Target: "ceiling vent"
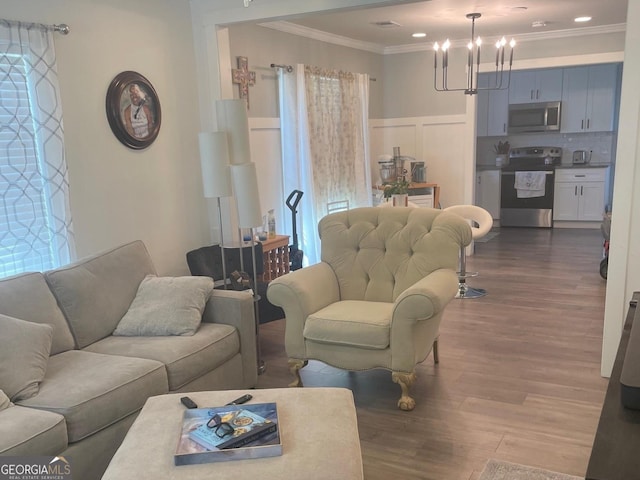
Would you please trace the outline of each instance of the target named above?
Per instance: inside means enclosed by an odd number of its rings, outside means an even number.
[[[386,21],[373,22],[372,24],[381,28],[388,28],[398,27],[402,26],[398,23],[390,20],[386,20]]]

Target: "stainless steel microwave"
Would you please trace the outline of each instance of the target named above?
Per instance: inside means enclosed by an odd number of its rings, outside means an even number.
[[[509,104],[508,131],[509,134],[518,133],[556,131],[560,131],[561,105],[561,101],[556,102],[517,104]]]

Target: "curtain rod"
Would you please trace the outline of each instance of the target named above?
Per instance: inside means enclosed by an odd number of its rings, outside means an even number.
[[[0,19],[0,21],[8,23],[10,25],[36,25],[46,29],[50,30],[66,35],[70,32],[70,28],[67,24],[61,23],[63,24],[51,24],[53,25],[40,24],[32,22],[23,22],[11,20],[4,19]]]
[[[291,73],[293,71],[293,67],[290,65],[289,65],[273,64],[273,63],[269,66],[272,68],[280,68],[284,69],[289,73]],[[375,82],[376,80],[376,78],[372,77],[369,78],[369,80]]]
[[[289,73],[291,73],[293,71],[293,67],[291,65],[287,65],[273,64],[273,63],[269,66],[272,68],[280,68],[284,69]]]

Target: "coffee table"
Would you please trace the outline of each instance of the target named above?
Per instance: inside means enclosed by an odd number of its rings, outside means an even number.
[[[152,479],[193,480],[206,478],[227,479],[302,479],[306,480],[347,479],[363,479],[362,459],[353,396],[351,390],[340,388],[308,388],[293,388],[198,392],[161,395],[149,398],[110,463],[102,479],[110,480],[134,479],[139,480]],[[180,397],[187,395],[201,407],[221,406],[246,393],[253,395],[252,403],[277,402],[280,434],[283,451],[282,456],[191,465],[174,466],[174,457],[181,430],[184,407],[180,402]]]

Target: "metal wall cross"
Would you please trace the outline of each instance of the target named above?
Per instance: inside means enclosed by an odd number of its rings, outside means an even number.
[[[255,85],[256,76],[256,72],[249,71],[248,66],[248,58],[240,56],[237,59],[238,69],[232,69],[232,82],[238,84],[239,84],[239,95],[241,99],[246,99],[247,105],[247,109],[249,109],[249,86]]]

